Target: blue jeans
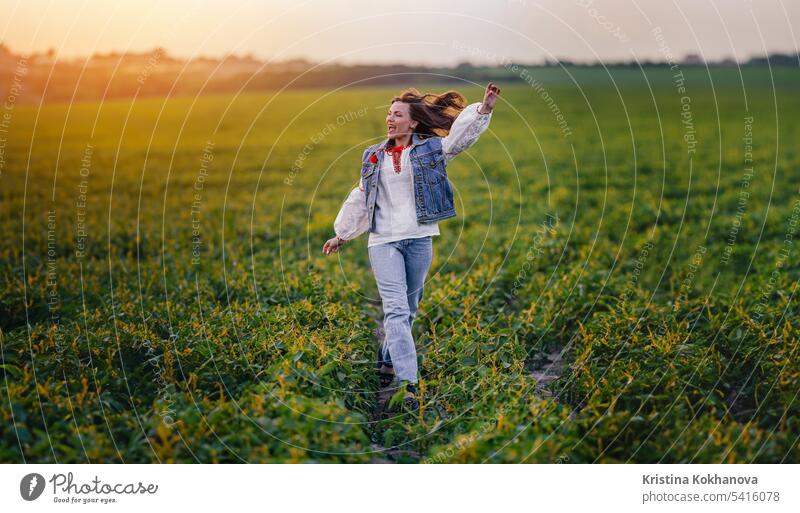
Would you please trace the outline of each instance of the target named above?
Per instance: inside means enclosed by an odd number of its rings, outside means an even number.
[[[371,265],[382,301],[384,317],[383,325],[385,336],[384,341],[379,350],[379,360],[384,364],[393,366],[398,380],[416,383],[418,379],[418,368],[415,344],[412,335],[412,327],[423,292],[424,281],[432,261],[433,253],[431,235],[420,238],[405,239],[369,247],[368,251]]]

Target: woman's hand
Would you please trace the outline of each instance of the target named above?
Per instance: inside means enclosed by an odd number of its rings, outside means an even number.
[[[339,248],[343,245],[345,241],[336,236],[326,241],[323,247],[323,252],[327,255],[338,252]]]
[[[496,87],[493,82],[489,82],[486,87],[484,98],[479,110],[480,114],[486,114],[491,113],[493,109],[498,97],[500,93],[500,88]]]

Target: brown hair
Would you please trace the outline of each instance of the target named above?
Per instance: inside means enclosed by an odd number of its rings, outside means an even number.
[[[441,94],[429,93],[420,93],[416,88],[410,88],[403,91],[392,99],[392,104],[397,101],[409,104],[410,115],[413,120],[419,122],[413,132],[425,137],[447,135],[458,114],[466,107],[466,99],[461,93],[451,90]]]

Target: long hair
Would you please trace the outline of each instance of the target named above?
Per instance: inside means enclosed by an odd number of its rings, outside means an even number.
[[[403,91],[392,99],[392,103],[397,101],[409,104],[410,115],[413,120],[419,122],[413,132],[425,137],[436,136],[446,136],[459,113],[466,107],[466,99],[461,93],[451,90],[441,94],[429,93],[420,93],[416,88],[410,88]]]

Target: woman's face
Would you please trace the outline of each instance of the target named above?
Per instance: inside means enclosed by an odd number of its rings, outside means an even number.
[[[411,119],[409,104],[398,101],[392,103],[387,114],[386,120],[388,137],[391,138],[401,137],[405,135],[410,135],[418,123]]]

